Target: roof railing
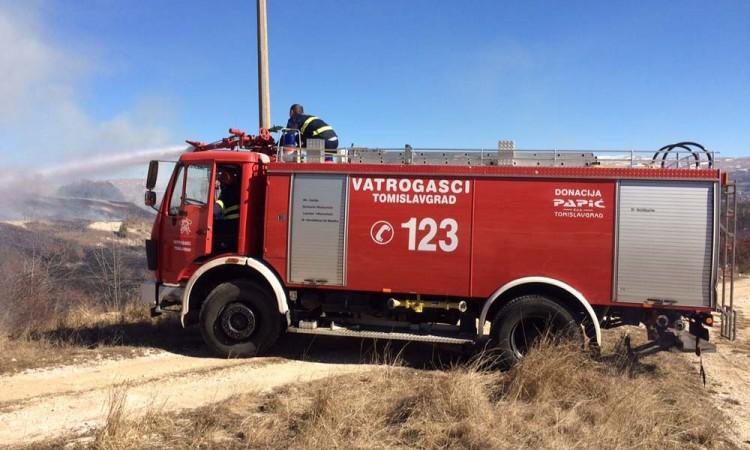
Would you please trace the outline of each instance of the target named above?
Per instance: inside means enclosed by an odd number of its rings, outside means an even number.
[[[510,148],[506,145],[496,149],[415,149],[408,145],[401,149],[353,147],[333,150],[327,150],[322,146],[323,140],[307,139],[307,147],[300,147],[298,137],[292,145],[283,145],[283,140],[279,141],[277,152],[277,161],[300,163],[318,163],[325,162],[359,164],[439,165],[462,166],[581,167],[640,167],[685,169],[712,168],[717,154],[695,143],[681,143],[663,147],[657,151],[649,150],[525,150]]]

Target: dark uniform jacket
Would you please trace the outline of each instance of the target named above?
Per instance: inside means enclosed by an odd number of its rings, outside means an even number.
[[[338,142],[337,135],[331,126],[318,117],[304,114],[300,114],[290,118],[286,127],[299,130],[302,137],[303,146],[306,146],[307,139],[312,138],[325,139],[325,148],[338,148]]]
[[[215,215],[218,215],[218,218],[228,220],[235,220],[239,218],[239,189],[228,188],[226,189],[222,189],[218,199],[215,204],[216,208],[215,209]]]

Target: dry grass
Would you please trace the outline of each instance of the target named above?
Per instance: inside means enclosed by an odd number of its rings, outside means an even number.
[[[99,448],[110,448],[112,444],[120,441],[127,440],[128,436],[124,435],[124,433],[136,431],[133,427],[128,427],[126,420],[125,409],[127,398],[127,385],[120,385],[114,387],[110,392],[107,407],[107,411],[105,425],[95,433],[94,445]]]
[[[391,365],[363,374],[340,376],[308,384],[289,386],[268,394],[243,394],[216,405],[187,412],[135,420],[124,419],[121,414],[110,414],[106,426],[89,442],[77,441],[73,446],[111,450],[149,448],[376,449],[454,449],[619,448],[714,449],[734,448],[721,426],[723,416],[705,399],[706,395],[683,359],[667,354],[653,367],[623,363],[614,354],[606,361],[595,361],[573,349],[540,348],[509,372],[482,370],[484,360],[440,371],[426,371]],[[42,447],[55,447],[60,441]]]
[[[173,349],[182,348],[196,343],[196,339],[179,332],[179,326],[174,317],[153,321],[149,316],[147,308],[143,304],[131,303],[117,311],[109,311],[82,306],[61,314],[55,321],[12,335],[0,333],[0,374],[19,372],[28,369],[74,364],[94,359],[137,356],[146,353],[155,347]]]
[[[87,229],[85,221],[73,222],[30,222],[23,228],[0,224],[0,353],[0,373],[15,372],[23,369],[77,363],[87,359],[141,354],[155,343],[163,342],[164,322],[153,324],[148,315],[148,307],[139,301],[137,287],[144,278],[143,246],[129,246],[123,240]]]

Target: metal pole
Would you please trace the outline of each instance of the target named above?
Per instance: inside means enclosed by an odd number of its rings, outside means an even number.
[[[259,106],[259,128],[271,128],[270,100],[270,86],[269,77],[268,54],[267,17],[266,0],[257,0],[257,33],[258,55],[258,84]]]
[[[722,213],[723,225],[723,236],[720,237],[720,242],[723,242],[723,248],[719,250],[723,253],[722,278],[722,292],[721,290],[722,309],[726,308],[726,295],[727,273],[729,266],[728,254],[730,234],[729,225],[729,187],[727,185],[722,187],[722,197],[723,209]]]

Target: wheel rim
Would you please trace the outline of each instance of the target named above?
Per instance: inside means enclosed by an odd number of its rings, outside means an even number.
[[[220,327],[224,334],[229,338],[236,341],[244,340],[250,337],[254,332],[256,328],[257,322],[255,314],[250,307],[241,303],[231,303],[223,310],[219,318]]]
[[[549,317],[524,317],[515,324],[511,329],[509,342],[512,351],[516,358],[519,359],[526,355],[531,347],[537,342],[540,337],[543,337],[549,333],[554,332],[554,327]]]

